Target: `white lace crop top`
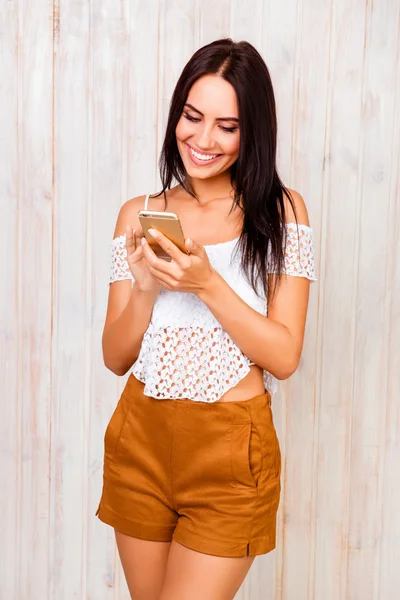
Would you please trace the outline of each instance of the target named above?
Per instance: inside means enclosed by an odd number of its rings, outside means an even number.
[[[250,370],[252,363],[239,349],[208,308],[195,294],[172,291],[162,287],[153,308],[151,320],[143,338],[139,355],[131,369],[134,376],[145,384],[144,393],[149,396],[160,399],[186,398],[194,401],[215,402],[228,390],[236,385]],[[239,296],[253,309],[267,316],[267,302],[262,292],[258,298],[241,269],[239,252],[234,252],[238,238],[230,241],[204,246],[211,264]],[[292,276],[305,277],[315,282],[314,255],[312,229],[306,225],[287,223],[287,240],[283,273]],[[126,259],[125,234],[113,239],[111,245],[111,264],[110,283],[133,278]],[[264,383],[267,390],[273,395],[277,388],[277,379],[264,370]],[[148,195],[145,204],[147,209]]]

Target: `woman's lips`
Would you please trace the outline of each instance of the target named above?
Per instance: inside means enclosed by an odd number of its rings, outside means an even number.
[[[218,160],[222,155],[218,154],[215,158],[206,160],[202,160],[197,158],[192,152],[189,145],[187,144],[186,143],[187,147],[189,156],[193,163],[197,165],[198,166],[207,166],[210,164],[212,164]]]

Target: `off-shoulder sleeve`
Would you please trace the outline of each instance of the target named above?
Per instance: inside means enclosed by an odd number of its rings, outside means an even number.
[[[313,234],[312,228],[303,224],[290,223],[286,223],[287,238],[285,252],[283,273],[293,276],[305,277],[312,281],[316,281]],[[268,273],[275,273],[273,268],[269,268]]]
[[[125,247],[126,239],[126,235],[124,234],[113,239],[111,243],[111,259],[109,283],[116,281],[127,280],[129,279],[133,281],[134,279],[130,270],[126,257],[127,256]]]

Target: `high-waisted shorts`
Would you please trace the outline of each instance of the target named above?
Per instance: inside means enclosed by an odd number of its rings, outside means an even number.
[[[241,401],[208,403],[181,399],[160,400],[144,395],[144,385],[131,374],[108,425],[104,437],[104,462],[102,495],[96,514],[98,518],[124,534],[146,540],[169,542],[173,539],[189,548],[202,553],[226,557],[252,556],[267,553],[276,547],[276,518],[280,495],[281,454],[271,412],[271,397],[269,392]]]

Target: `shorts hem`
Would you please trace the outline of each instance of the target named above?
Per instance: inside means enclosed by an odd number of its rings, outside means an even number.
[[[95,514],[99,519],[99,520],[111,526],[120,532],[130,536],[149,541],[171,542],[175,526],[165,526],[145,524],[123,517],[115,512],[111,509],[100,504]]]
[[[235,544],[231,542],[216,539],[198,535],[198,534],[186,529],[179,529],[174,532],[173,539],[177,542],[192,550],[206,554],[223,557],[240,558],[246,556],[255,556],[265,554],[276,548],[275,540],[268,536],[256,538],[248,542],[244,542]]]

